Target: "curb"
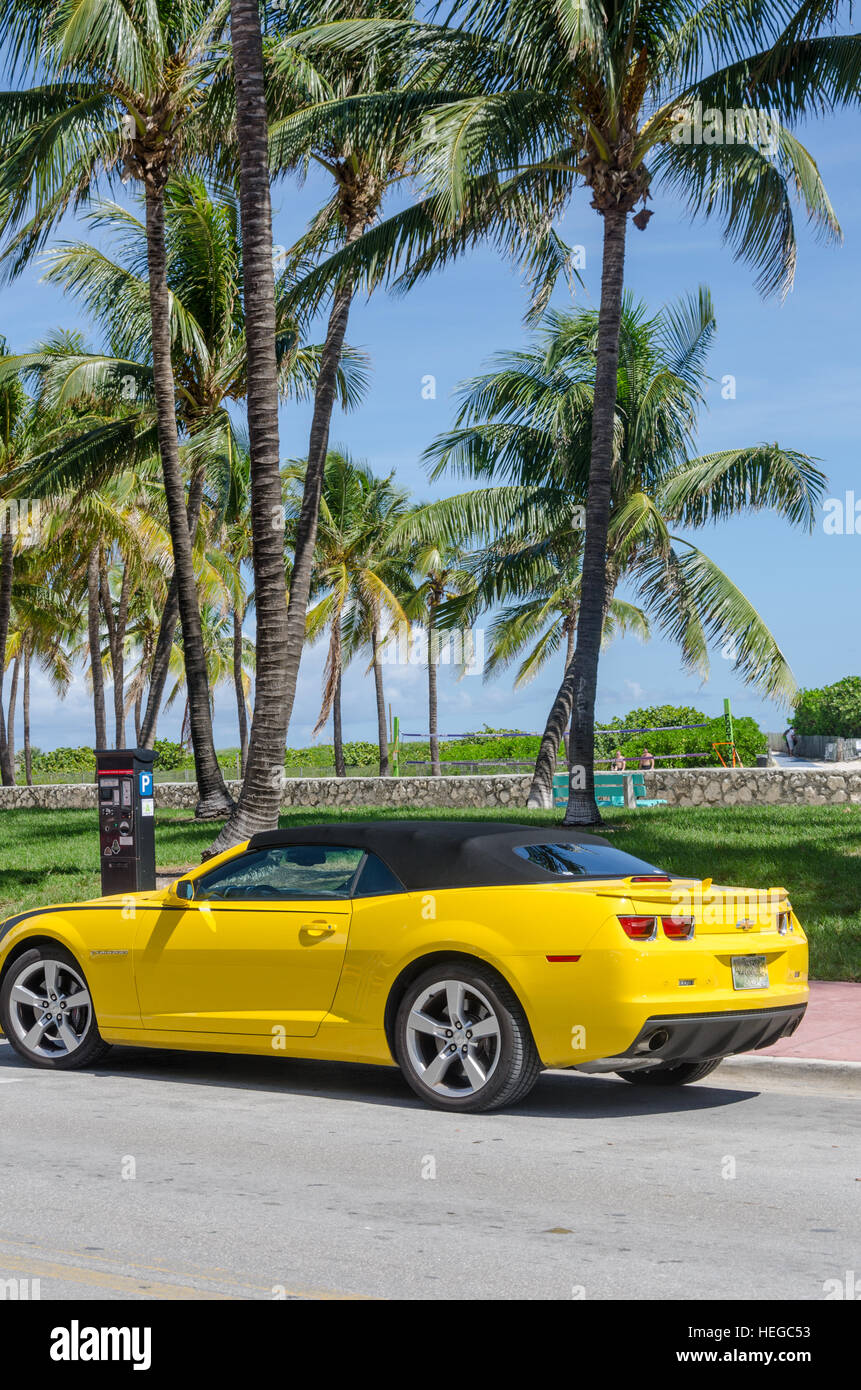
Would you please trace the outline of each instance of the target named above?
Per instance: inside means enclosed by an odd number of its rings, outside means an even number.
[[[754,1054],[742,1054],[726,1058],[721,1062],[720,1072],[738,1080],[748,1079],[752,1082],[769,1080],[790,1083],[797,1081],[819,1082],[828,1087],[853,1090],[861,1094],[861,1062],[782,1056],[758,1056]]]

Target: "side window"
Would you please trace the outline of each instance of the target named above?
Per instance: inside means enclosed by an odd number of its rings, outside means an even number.
[[[292,846],[283,846],[249,852],[201,877],[196,882],[195,899],[217,901],[258,900],[349,899],[357,873],[364,857],[363,851],[354,848],[304,844]]]
[[[360,872],[353,893],[354,898],[367,897],[405,892],[403,885],[390,869],[374,854],[368,853]]]

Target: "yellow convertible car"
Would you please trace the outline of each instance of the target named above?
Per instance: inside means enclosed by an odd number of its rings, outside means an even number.
[[[27,911],[0,924],[0,1024],[13,1049],[36,1066],[59,1069],[91,1065],[113,1044],[397,1064],[422,1100],[451,1111],[490,1110],[523,1099],[544,1067],[615,1073],[634,1083],[671,1086],[700,1079],[729,1054],[763,1047],[796,1030],[807,1002],[807,943],[782,888],[757,894],[672,876],[599,838],[573,830],[467,822],[380,821],[304,828],[259,834],[158,891]]]

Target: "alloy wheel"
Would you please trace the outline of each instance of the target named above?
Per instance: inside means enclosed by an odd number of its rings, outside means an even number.
[[[49,960],[31,961],[14,981],[9,998],[10,1022],[20,1043],[32,1054],[46,1058],[58,1058],[72,1054],[80,1047],[88,1032],[92,1016],[92,1000],[82,976],[65,960]]]
[[[475,986],[456,979],[447,979],[432,983],[416,998],[406,1020],[406,1042],[409,1058],[416,1074],[424,1084],[441,1096],[458,1099],[474,1095],[485,1088],[497,1066],[501,1050],[501,1028],[497,1014],[485,995]]]

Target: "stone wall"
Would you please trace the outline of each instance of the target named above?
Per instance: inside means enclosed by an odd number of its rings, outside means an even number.
[[[648,797],[666,798],[669,805],[688,806],[719,804],[735,805],[758,804],[786,804],[795,805],[861,803],[861,771],[793,770],[778,768],[739,768],[733,769],[687,768],[657,770],[644,774]]]
[[[373,777],[284,779],[281,806],[364,807],[385,806],[409,811],[412,807],[469,808],[525,804],[531,777],[524,775],[505,775],[387,778]],[[0,787],[0,808],[40,807],[49,809],[96,808],[96,789],[94,783],[31,787]],[[157,808],[192,809],[198,799],[194,782],[156,783],[155,794]],[[238,796],[240,783],[233,781],[226,784],[232,795]]]
[[[413,777],[381,779],[376,777],[285,779],[281,806],[354,808],[382,806],[409,812],[413,808],[470,809],[525,806],[531,779],[527,774],[448,777]],[[657,770],[644,774],[647,796],[666,799],[669,805],[832,804],[861,803],[861,771],[762,769],[687,769]],[[96,808],[96,789],[93,783],[32,787],[0,787],[0,810],[21,807],[59,809]],[[157,783],[157,807],[193,810],[197,796],[194,783]],[[239,783],[227,783],[233,795],[238,795]]]

